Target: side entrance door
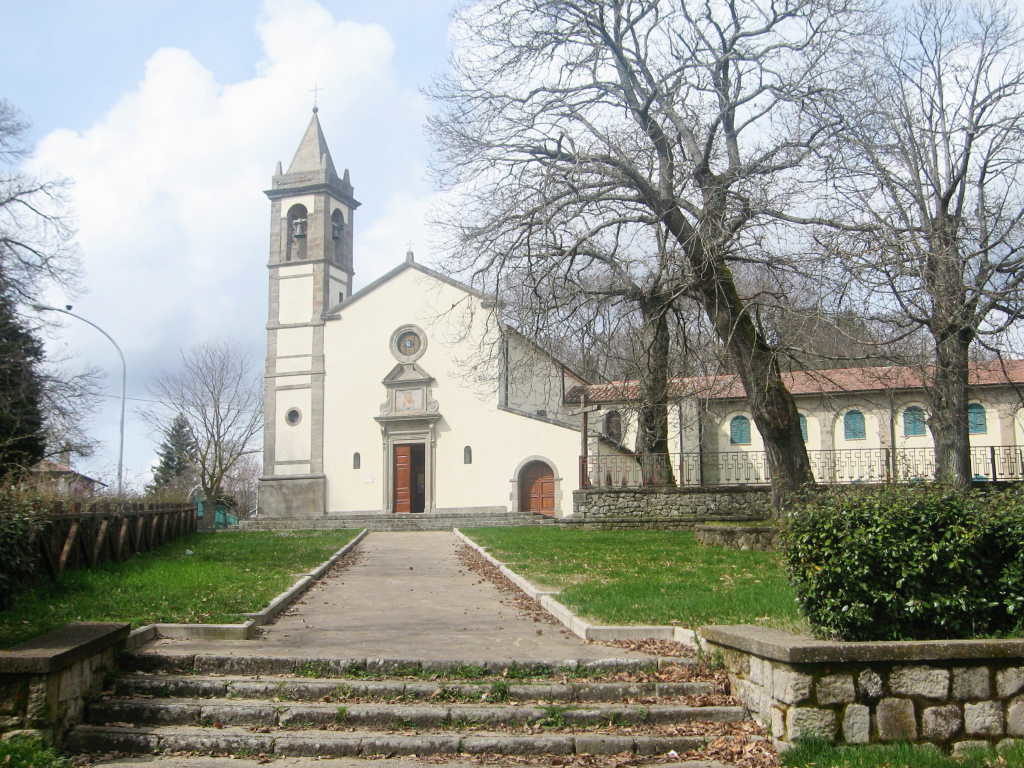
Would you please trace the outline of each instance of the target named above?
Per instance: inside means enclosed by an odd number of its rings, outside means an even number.
[[[550,467],[543,462],[535,461],[530,463],[522,470],[520,483],[521,503],[520,508],[524,511],[551,515],[555,513],[554,492],[554,476]]]

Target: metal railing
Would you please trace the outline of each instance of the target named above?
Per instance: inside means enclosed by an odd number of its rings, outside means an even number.
[[[770,481],[766,452],[761,451],[731,451],[723,452],[654,454],[641,457],[618,454],[580,456],[580,483],[582,488],[661,486],[767,485]],[[933,479],[935,472],[935,454],[933,448],[863,449],[809,450],[808,456],[816,482],[824,484],[911,482]],[[973,446],[970,450],[972,476],[977,481],[1024,481],[1024,445]]]

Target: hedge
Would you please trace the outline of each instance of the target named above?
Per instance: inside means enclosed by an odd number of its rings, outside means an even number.
[[[783,536],[785,561],[802,612],[822,635],[845,640],[885,640],[967,638],[1018,632],[1024,612],[1024,491],[1018,488],[957,491],[929,484],[835,489],[818,493],[792,508]]]
[[[38,513],[46,506],[44,500],[36,493],[15,487],[0,487],[0,611],[11,606],[15,594],[44,576],[44,565],[40,552],[39,539],[49,522]]]

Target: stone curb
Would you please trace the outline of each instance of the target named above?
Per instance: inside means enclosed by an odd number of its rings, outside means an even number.
[[[224,640],[252,639],[256,628],[270,622],[299,598],[341,558],[357,546],[368,533],[368,528],[363,530],[325,561],[300,578],[289,588],[275,597],[259,612],[246,614],[250,618],[242,624],[205,624],[159,623],[139,627],[129,634],[126,644],[126,650],[133,651],[154,640],[161,638],[181,640],[189,639]]]
[[[808,664],[838,662],[855,662],[964,661],[979,659],[1016,659],[1024,657],[1024,638],[993,639],[884,641],[862,641],[850,642],[822,640],[756,625],[715,625],[701,628],[701,632],[706,640],[731,649],[735,649],[761,657],[790,664]]]
[[[613,754],[628,752],[640,755],[661,755],[673,750],[680,752],[703,748],[708,742],[701,736],[617,736],[602,734],[563,734],[549,733],[530,736],[500,733],[429,733],[414,735],[309,730],[261,734],[230,727],[215,729],[170,727],[130,728],[111,726],[78,726],[69,735],[67,749],[78,752],[98,752],[115,750],[129,753],[167,751],[206,752],[236,752],[243,749],[272,755],[339,757],[381,755],[410,755],[471,754],[490,753],[516,755],[535,754]]]
[[[520,575],[508,568],[506,564],[489,554],[486,550],[456,528],[452,531],[456,538],[476,552],[495,567],[529,597],[535,600],[552,616],[577,636],[586,641],[615,641],[662,640],[673,641],[694,649],[700,648],[698,634],[693,630],[681,627],[650,625],[594,625],[582,619],[554,597],[559,591],[542,590]]]

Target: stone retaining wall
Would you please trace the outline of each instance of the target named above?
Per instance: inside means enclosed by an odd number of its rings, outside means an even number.
[[[1024,639],[845,643],[820,641],[754,626],[705,627],[700,631],[710,652],[721,652],[736,696],[746,704],[754,718],[770,729],[777,746],[784,748],[799,738],[817,737],[846,744],[905,741],[931,743],[958,754],[969,748],[1001,745],[1024,736]]]
[[[633,488],[607,488],[578,490],[573,493],[573,523],[607,523],[606,527],[665,527],[690,528],[694,523],[710,520],[765,520],[771,514],[771,495],[769,490],[744,487],[703,488],[637,487]]]
[[[91,623],[70,624],[26,642],[9,651],[0,651],[0,734],[8,734],[13,731],[29,731],[59,744],[67,729],[81,721],[87,699],[102,690],[105,678],[117,670],[117,655],[125,646],[129,631],[129,624]]]
[[[695,538],[702,544],[708,546],[718,546],[741,550],[774,551],[777,547],[779,530],[776,526],[751,524],[739,524],[709,525],[699,524],[694,527]]]

